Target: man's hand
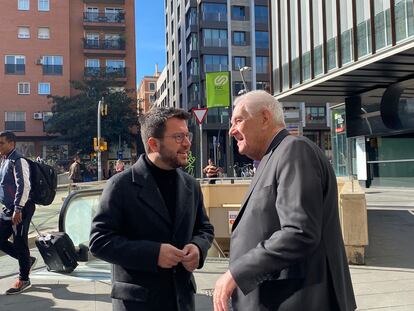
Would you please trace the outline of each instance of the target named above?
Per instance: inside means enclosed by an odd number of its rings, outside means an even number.
[[[160,250],[158,258],[158,266],[162,268],[171,268],[175,266],[180,262],[181,262],[184,257],[184,251],[178,249],[170,244],[161,244]]]
[[[228,302],[230,297],[237,285],[233,277],[229,271],[228,271],[220,277],[216,282],[213,297],[214,311],[228,311]]]
[[[18,225],[22,220],[22,213],[21,211],[17,211],[15,210],[12,216],[12,224],[14,225]]]
[[[182,261],[182,263],[186,270],[190,272],[193,272],[199,265],[200,254],[199,249],[195,244],[191,244],[184,245],[183,251],[185,255]]]

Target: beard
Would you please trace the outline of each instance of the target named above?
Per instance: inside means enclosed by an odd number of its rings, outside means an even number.
[[[178,149],[180,150],[174,151],[170,150],[162,144],[160,147],[160,153],[159,151],[160,159],[161,161],[170,167],[175,168],[183,167],[187,165],[188,163],[188,158],[180,158],[183,157],[177,153],[179,152],[186,153],[189,151],[185,149],[187,148]]]

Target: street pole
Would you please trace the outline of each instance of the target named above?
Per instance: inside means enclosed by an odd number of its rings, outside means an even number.
[[[201,19],[200,14],[200,10],[201,0],[197,0],[197,5],[196,9],[197,15],[197,45],[198,67],[198,108],[202,107],[201,106],[202,96],[201,92],[202,88],[201,75],[201,70],[202,66],[201,61],[201,34],[200,23]],[[199,124],[200,136],[200,178],[203,179],[203,140],[202,123]]]
[[[102,98],[103,99],[98,102],[97,117],[97,135],[98,151],[97,150],[98,155],[97,160],[98,158],[98,181],[101,181],[102,179],[102,172],[101,153],[101,148],[100,150],[101,142],[101,108],[104,100],[103,96]]]

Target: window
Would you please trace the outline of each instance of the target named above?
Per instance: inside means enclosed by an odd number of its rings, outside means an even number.
[[[41,95],[49,95],[51,94],[51,90],[50,83],[46,82],[41,82],[39,83],[38,84],[38,94]]]
[[[18,10],[29,10],[30,8],[29,0],[18,0]]]
[[[50,7],[49,0],[38,0],[38,11],[49,11],[50,9]]]
[[[267,31],[256,31],[255,34],[256,44],[256,48],[265,48],[265,49],[269,48],[269,35]]]
[[[238,70],[243,67],[246,66],[246,57],[242,56],[236,56],[234,57],[233,58],[233,62],[234,70]]]
[[[41,39],[50,39],[50,29],[47,27],[39,27],[38,30],[38,38]]]
[[[30,31],[29,27],[18,27],[18,38],[23,39],[30,38]]]
[[[227,30],[225,29],[203,29],[202,38],[203,36],[203,46],[208,47],[226,47],[227,45]],[[196,36],[193,40],[194,47],[196,50]]]
[[[256,84],[256,89],[259,90],[264,90],[269,92],[270,90],[270,83],[265,81],[257,81]]]
[[[326,115],[325,107],[306,107],[306,122],[309,123],[325,123]]]
[[[258,23],[263,23],[267,24],[268,22],[268,7],[266,6],[255,6],[255,22]]]
[[[119,77],[125,77],[126,75],[125,61],[123,60],[106,60],[106,74],[109,75]]]
[[[156,83],[150,82],[149,85],[149,89],[150,91],[154,91],[156,87],[155,84]]]
[[[19,82],[18,85],[18,94],[21,95],[26,95],[30,94],[30,83],[28,82]]]
[[[63,71],[63,57],[61,56],[55,56],[45,55],[47,56],[43,56],[42,60],[43,68],[43,75],[62,75]]]
[[[213,3],[202,3],[202,19],[208,21],[227,21],[227,5],[225,4]]]
[[[24,75],[25,73],[25,56],[19,55],[6,55],[5,58],[5,73],[8,74],[15,74]]]
[[[256,59],[256,72],[259,74],[268,74],[269,72],[269,70],[268,57],[262,56],[257,56]]]
[[[204,64],[205,72],[226,71],[228,70],[228,56],[226,55],[204,55]]]
[[[246,32],[236,31],[234,31],[233,34],[233,44],[237,46],[243,46],[247,44],[246,39]]]
[[[100,63],[99,59],[87,59],[85,63],[86,67],[85,70],[84,75],[88,77],[93,76],[98,76],[100,71]]]
[[[246,15],[245,8],[244,6],[232,6],[232,19],[235,20],[244,20],[246,19]]]
[[[239,81],[235,81],[234,84],[233,91],[233,95],[238,96],[241,91],[245,89],[244,86],[243,82]]]
[[[24,112],[5,112],[5,130],[14,131],[25,131],[25,127],[26,113]]]
[[[124,22],[124,13],[122,8],[114,8],[108,7],[106,8],[105,9],[105,18],[106,22],[119,23]]]

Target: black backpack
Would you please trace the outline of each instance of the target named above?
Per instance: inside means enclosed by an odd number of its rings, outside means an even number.
[[[57,175],[54,168],[42,162],[34,161],[24,158],[28,162],[30,169],[30,177],[31,189],[29,197],[33,203],[46,206],[51,204],[55,198],[57,187]]]

